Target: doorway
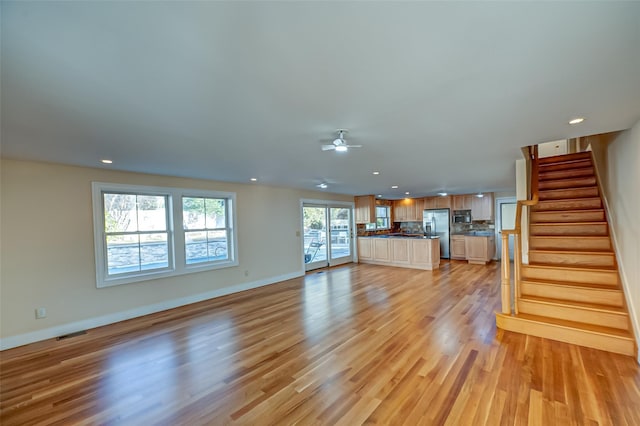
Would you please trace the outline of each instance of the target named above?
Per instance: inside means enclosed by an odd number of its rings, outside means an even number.
[[[352,262],[353,260],[352,205],[325,204],[308,202],[303,202],[302,208],[303,248],[303,258],[305,271]]]
[[[500,260],[502,256],[502,229],[510,230],[515,228],[515,221],[517,201],[515,197],[496,198],[496,219],[495,224],[498,235],[496,237],[496,247],[497,251],[496,256]],[[509,259],[513,260],[514,237],[511,235],[508,240],[509,246]]]

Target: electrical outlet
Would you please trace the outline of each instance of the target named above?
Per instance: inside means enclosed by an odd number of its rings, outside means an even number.
[[[35,309],[35,315],[36,319],[41,319],[46,318],[47,314],[46,309],[47,308],[41,307]]]

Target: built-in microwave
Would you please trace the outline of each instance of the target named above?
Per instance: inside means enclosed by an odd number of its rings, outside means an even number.
[[[454,210],[453,213],[453,223],[471,223],[471,210]]]

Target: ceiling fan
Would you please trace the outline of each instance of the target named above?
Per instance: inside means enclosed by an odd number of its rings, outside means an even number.
[[[344,152],[348,150],[348,148],[359,148],[363,145],[349,145],[344,138],[344,134],[349,131],[346,129],[337,129],[338,137],[334,140],[333,140],[332,144],[325,144],[321,146],[322,151],[334,150],[338,152]]]

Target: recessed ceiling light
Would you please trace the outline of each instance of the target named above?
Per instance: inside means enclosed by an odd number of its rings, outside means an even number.
[[[575,118],[570,120],[568,123],[572,125],[579,124],[586,120],[582,117],[577,117]]]
[[[408,192],[405,192],[405,195],[410,195],[410,192],[406,191]]]
[[[485,194],[479,193],[475,196],[479,198],[485,197],[484,196],[484,195]]]
[[[101,159],[103,160],[99,160],[104,164],[112,164],[113,162],[112,160],[106,159]]]
[[[381,173],[378,171],[373,171],[372,174],[374,175],[378,175]]]
[[[377,197],[380,198],[383,196],[380,194],[378,194]]]
[[[443,197],[448,195],[448,193],[444,192],[439,192],[438,195]]]
[[[258,179],[254,177],[253,177],[249,179],[251,180],[249,181],[256,182]]]
[[[392,185],[391,188],[393,189],[397,189],[398,187],[398,185]]]
[[[335,151],[340,152],[344,152],[348,151],[348,150],[347,146],[341,145],[339,145],[335,147]]]
[[[319,184],[316,186],[322,189],[326,189],[328,186],[327,184],[323,183]]]

